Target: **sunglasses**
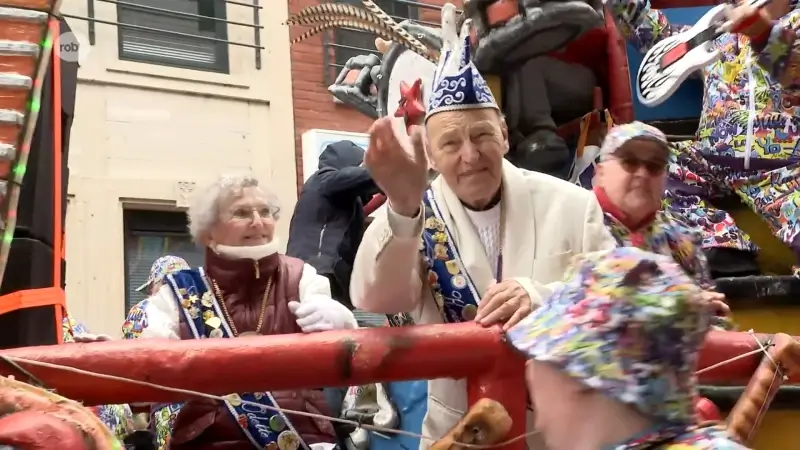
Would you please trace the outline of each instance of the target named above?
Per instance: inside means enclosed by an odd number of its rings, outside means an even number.
[[[644,167],[647,172],[652,175],[660,175],[666,170],[668,162],[667,160],[646,160],[630,157],[611,156],[612,159],[619,161],[624,170],[629,173],[635,173],[640,168]]]

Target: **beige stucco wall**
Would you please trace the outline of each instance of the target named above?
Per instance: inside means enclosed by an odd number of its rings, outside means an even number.
[[[255,70],[254,49],[230,46],[230,75],[121,61],[117,57],[117,28],[110,25],[96,24],[96,45],[90,47],[80,70],[75,119],[72,130],[69,165],[71,169],[66,229],[67,273],[67,302],[70,313],[95,332],[117,335],[124,315],[123,207],[174,209],[185,203],[185,188],[200,185],[223,173],[251,171],[270,184],[280,198],[285,211],[291,211],[296,199],[296,177],[288,31],[281,23],[287,18],[287,1],[267,1],[262,12],[262,70]],[[95,1],[95,18],[116,22],[116,5]],[[252,10],[243,7],[228,5],[228,20],[252,23]],[[253,29],[228,26],[229,40],[253,43]],[[86,17],[86,2],[82,0],[65,0],[61,12]],[[88,36],[87,22],[68,19],[77,36]],[[279,231],[285,236],[289,220],[284,220]]]

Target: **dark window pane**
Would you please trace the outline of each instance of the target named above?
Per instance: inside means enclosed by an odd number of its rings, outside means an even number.
[[[176,223],[183,223],[183,230],[186,230],[186,221],[184,213],[174,213],[125,210],[124,215],[126,233],[124,254],[126,271],[126,314],[132,305],[146,298],[147,292],[136,292],[136,289],[147,281],[150,269],[154,261],[162,256],[171,255],[184,258],[193,268],[203,265],[204,250],[194,244],[186,231],[176,232]],[[156,231],[162,223],[164,231]]]
[[[380,56],[375,48],[374,42],[377,35],[359,30],[343,29],[336,28],[333,34],[333,38],[335,43],[345,47],[335,47],[335,55],[334,62],[337,66],[336,73],[346,62],[350,58],[360,55],[372,53]],[[401,0],[374,0],[375,3],[395,20],[395,22],[399,23],[407,19],[416,19],[418,16],[417,8],[410,6]],[[338,0],[339,3],[349,3],[363,9],[363,3],[359,0]]]
[[[158,8],[167,11],[159,11],[118,4],[118,21],[122,24],[127,24],[151,28],[152,30],[145,30],[119,27],[119,54],[121,59],[205,70],[224,72],[228,72],[228,43],[208,40],[203,38],[227,39],[225,4],[223,0],[125,0],[129,3]],[[176,12],[218,18],[224,20],[213,20],[176,14]],[[153,30],[177,32],[190,36],[182,36],[158,32]]]

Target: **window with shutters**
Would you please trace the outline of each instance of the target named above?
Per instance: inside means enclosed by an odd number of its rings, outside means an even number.
[[[375,47],[376,34],[354,29],[336,27],[332,34],[332,42],[327,43],[327,47],[333,47],[333,61],[328,64],[330,73],[326,73],[333,81],[350,58],[371,53],[380,56]],[[401,0],[373,0],[378,6],[398,23],[408,19],[418,19],[418,6],[427,7],[419,1]],[[361,0],[337,0],[337,3],[349,3],[363,10],[363,4]]]
[[[130,307],[146,298],[147,292],[137,292],[136,289],[145,283],[149,277],[149,271],[154,261],[160,257],[168,255],[178,256],[184,259],[194,268],[203,265],[203,250],[192,241],[188,233],[188,224],[185,213],[181,212],[148,211],[138,210],[126,210],[123,212],[124,228],[125,288],[126,314]]]
[[[225,73],[229,71],[225,0],[127,0],[117,3],[118,22],[138,27],[119,27],[119,59],[141,62]]]

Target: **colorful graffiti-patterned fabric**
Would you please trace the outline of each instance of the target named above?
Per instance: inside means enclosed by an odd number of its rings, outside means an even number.
[[[531,359],[551,363],[575,379],[621,402],[634,406],[644,414],[670,423],[689,424],[694,422],[693,398],[696,392],[694,374],[699,348],[709,327],[711,308],[700,298],[701,289],[670,256],[660,255],[629,247],[621,248],[579,256],[567,273],[564,281],[544,304],[507,333],[512,345]]]
[[[747,251],[757,250],[750,238],[736,226],[728,213],[711,207],[708,202],[712,198],[734,193],[767,221],[773,233],[793,248],[800,258],[800,246],[798,218],[792,214],[800,205],[800,194],[795,189],[800,173],[795,163],[800,157],[800,93],[796,82],[798,65],[788,57],[794,35],[776,33],[764,49],[752,49],[748,37],[725,33],[714,41],[714,45],[721,53],[721,59],[702,70],[705,93],[696,140],[681,143],[676,146],[670,170],[670,182],[666,205],[680,220],[702,234],[704,247],[727,247]],[[644,52],[660,40],[690,28],[670,24],[662,12],[651,8],[648,0],[609,0],[608,4],[621,31],[631,44]],[[796,31],[800,23],[800,11],[796,10],[779,20],[782,27]]]
[[[800,132],[800,116],[800,97],[790,90],[784,90],[778,81],[789,68],[778,59],[772,64],[768,63],[772,58],[765,49],[754,58],[749,39],[742,35],[724,34],[714,41],[714,45],[721,53],[721,59],[703,69],[705,95],[699,128],[697,133],[698,143],[704,154],[769,159],[785,159],[800,155],[796,145]],[[609,0],[609,5],[620,30],[627,40],[639,50],[645,52],[658,41],[686,30],[691,27],[671,25],[661,11],[651,8],[648,0]],[[797,27],[799,11],[794,11],[780,21],[786,26]],[[747,132],[749,125],[752,93],[753,106],[752,139],[748,139]]]
[[[155,430],[156,436],[156,448],[159,450],[164,450],[169,448],[169,443],[170,437],[174,428],[175,421],[183,403],[156,405],[152,407],[151,416],[151,427]]]
[[[800,180],[800,164],[794,164],[772,170],[746,171],[714,163],[697,152],[692,142],[674,143],[669,167],[670,187],[665,196],[665,207],[691,229],[701,234],[703,248],[724,247],[754,252],[758,250],[748,234],[738,228],[730,214],[711,205],[709,200],[731,194],[736,195],[745,204],[762,217],[773,234],[789,246],[800,262]]]
[[[136,304],[130,309],[127,317],[122,326],[122,334],[124,339],[138,339],[143,331],[148,327],[148,320],[146,311],[149,301],[145,299]]]
[[[735,442],[722,425],[708,427],[693,427],[688,430],[681,432],[676,437],[671,437],[668,429],[666,429],[667,435],[660,431],[648,434],[640,438],[633,439],[623,444],[611,447],[615,450],[688,450],[747,450],[747,448]],[[665,442],[658,444],[652,442]]]
[[[700,247],[700,237],[681,223],[664,212],[659,212],[651,224],[635,232],[631,231],[610,214],[605,213],[605,223],[611,234],[619,246],[632,247],[659,254],[671,256],[702,289],[710,289],[714,286],[706,258]],[[712,325],[719,329],[730,330],[735,329],[735,325],[730,319],[714,316],[712,320]]]
[[[753,45],[753,49],[756,53],[759,65],[770,72],[773,77],[780,82],[786,91],[797,92],[800,85],[800,52],[795,44],[797,31],[800,27],[800,11],[795,11],[798,1],[792,0],[790,4],[791,12],[778,23],[774,24],[766,41]]]
[[[713,284],[706,259],[698,245],[700,240],[699,236],[692,232],[680,223],[663,212],[659,212],[651,224],[635,232],[630,230],[610,214],[605,213],[605,224],[619,246],[635,247],[647,251],[663,255],[669,255],[703,288],[709,288]]]
[[[151,267],[150,274],[147,282],[138,288],[137,291],[141,291],[149,287],[156,282],[162,282],[167,275],[183,270],[192,269],[183,258],[167,255],[156,260]],[[137,303],[130,309],[125,321],[122,326],[122,334],[124,339],[138,339],[143,331],[149,326],[146,310],[149,303],[148,298]]]
[[[134,431],[133,415],[128,405],[103,405],[90,408],[101,420],[104,424],[110,428],[116,437],[122,441],[126,435]],[[63,343],[71,343],[75,342],[74,335],[90,334],[84,324],[75,320],[66,314],[62,321]]]
[[[181,270],[189,269],[191,268],[187,262],[182,258],[170,255],[168,255],[157,259],[151,267],[148,279],[145,283],[136,289],[137,291],[141,291],[147,288],[153,283],[162,281],[167,274],[174,273]]]

